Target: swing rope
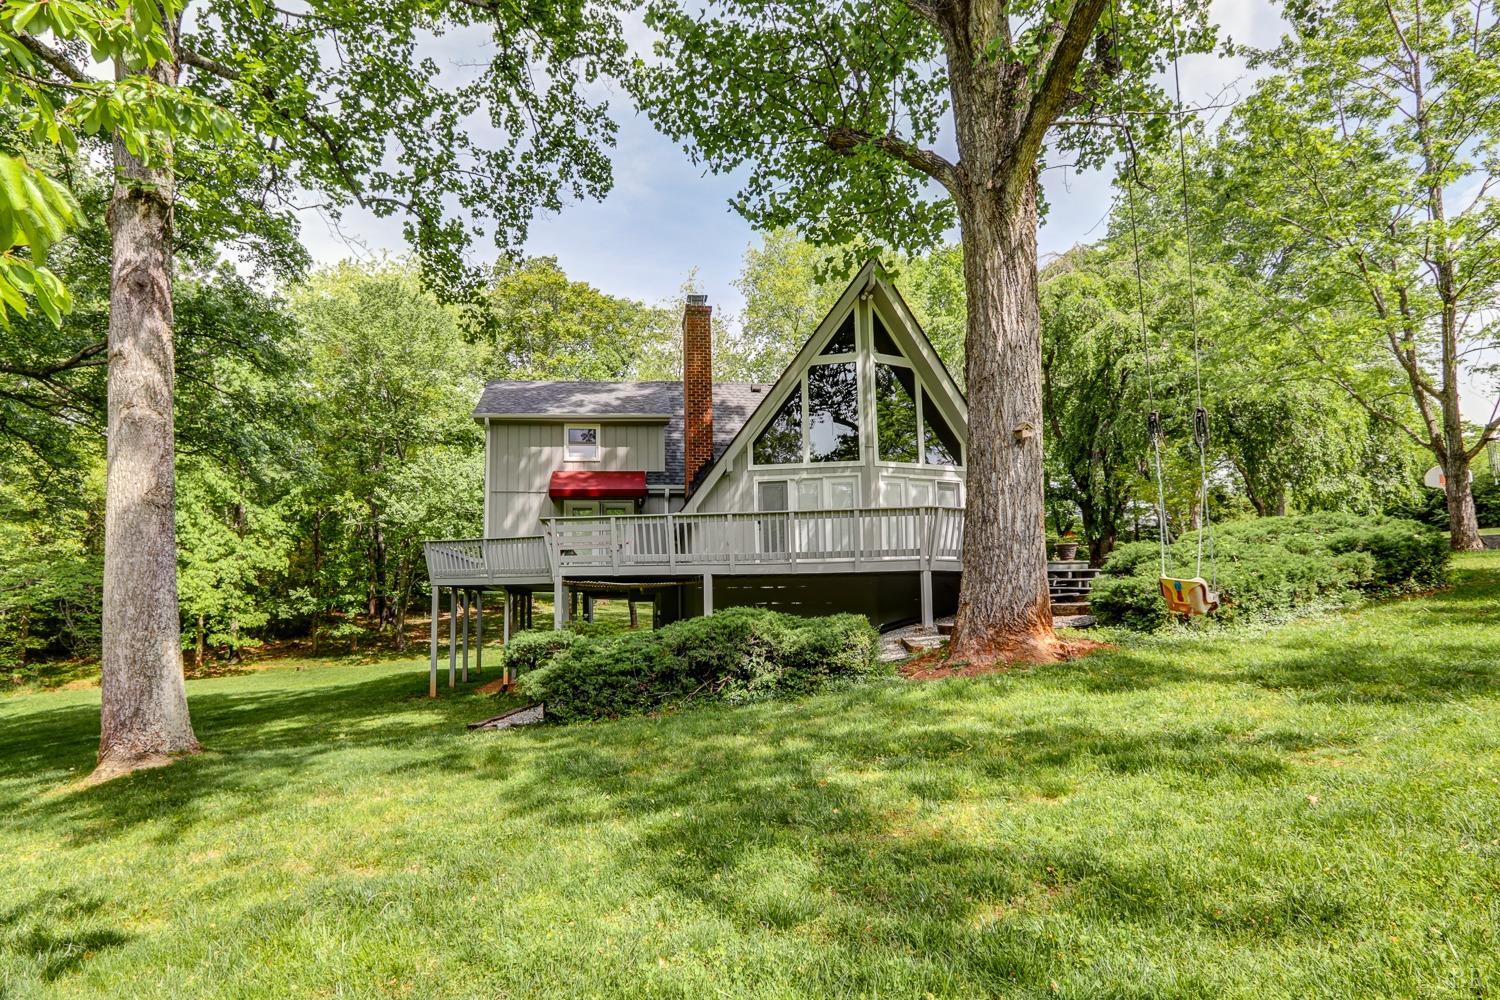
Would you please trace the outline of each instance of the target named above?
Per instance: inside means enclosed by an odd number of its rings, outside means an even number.
[[[1131,159],[1126,179],[1126,195],[1136,291],[1139,331],[1143,351],[1148,397],[1147,427],[1151,444],[1156,492],[1156,514],[1158,527],[1160,576],[1167,577],[1168,524],[1165,503],[1165,493],[1161,454],[1161,417],[1156,405],[1155,392],[1154,361],[1149,338],[1147,311],[1144,291],[1134,186],[1136,161],[1129,116],[1123,114],[1126,142]],[[1111,30],[1118,35],[1117,0],[1111,0]],[[1121,101],[1122,114],[1124,101],[1122,94]]]
[[[1209,415],[1203,401],[1202,384],[1202,345],[1197,312],[1196,265],[1192,235],[1191,203],[1180,70],[1181,47],[1176,35],[1177,13],[1175,0],[1169,0],[1169,21],[1174,32],[1173,45],[1174,109],[1178,138],[1178,154],[1181,184],[1181,208],[1186,260],[1189,318],[1193,341],[1194,397],[1193,433],[1199,461],[1199,509],[1202,521],[1197,540],[1196,575],[1200,580],[1206,541],[1210,565],[1210,590],[1217,590],[1217,566],[1209,499],[1207,448],[1209,437]],[[1151,441],[1157,492],[1156,506],[1159,529],[1159,554],[1161,577],[1167,579],[1167,523],[1161,453],[1161,422],[1155,399],[1154,361],[1151,352],[1144,292],[1133,175],[1135,171],[1134,146],[1127,117],[1124,129],[1132,159],[1125,184],[1140,330],[1147,377],[1148,399],[1148,431]],[[1111,0],[1111,30],[1118,32],[1117,0]]]
[[[1165,504],[1165,493],[1161,454],[1161,419],[1155,403],[1154,362],[1150,345],[1138,233],[1133,180],[1127,178],[1126,189],[1139,321],[1139,329],[1144,355],[1148,394],[1148,408],[1147,425],[1151,444],[1156,490],[1156,514],[1158,523],[1160,576],[1167,576],[1168,527]]]
[[[1201,579],[1205,540],[1206,536],[1211,570],[1210,587],[1216,590],[1217,567],[1209,502],[1209,480],[1206,453],[1209,434],[1209,414],[1203,403],[1201,369],[1201,337],[1198,323],[1190,192],[1180,71],[1181,47],[1176,35],[1177,25],[1176,0],[1169,0],[1169,22],[1174,33],[1173,46],[1174,107],[1178,137],[1178,148],[1181,184],[1182,219],[1185,249],[1190,328],[1192,333],[1195,389],[1194,435],[1198,451],[1200,475],[1200,494],[1199,505],[1202,521],[1198,534],[1196,575]]]

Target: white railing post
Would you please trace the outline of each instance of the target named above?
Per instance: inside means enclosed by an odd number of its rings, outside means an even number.
[[[863,544],[863,511],[857,508],[854,512],[854,522],[855,550],[854,555],[855,571],[859,572],[862,566]]]
[[[611,517],[608,519],[610,543],[611,567],[618,572],[619,566],[619,541],[617,527],[618,517]]]
[[[667,551],[670,570],[675,574],[676,566],[676,537],[674,517],[673,513],[668,513],[666,517],[667,539]]]
[[[800,543],[797,517],[795,511],[788,511],[785,515],[784,525],[786,534],[786,547],[790,564],[795,567],[797,563],[798,550]]]

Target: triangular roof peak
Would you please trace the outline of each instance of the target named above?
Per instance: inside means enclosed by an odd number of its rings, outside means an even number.
[[[880,260],[872,257],[862,265],[825,315],[743,425],[717,461],[705,471],[683,510],[692,512],[743,449],[749,445],[781,407],[794,386],[800,386],[802,376],[860,302],[869,300],[906,360],[912,365],[954,430],[967,441],[968,413],[966,399]]]

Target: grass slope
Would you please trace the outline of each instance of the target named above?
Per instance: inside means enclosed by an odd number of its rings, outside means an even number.
[[[210,754],[93,789],[71,787],[91,767],[98,692],[71,690],[0,699],[0,995],[656,996],[1485,997],[1500,981],[1500,553],[1463,556],[1455,590],[1260,632],[1138,640],[1114,653],[1023,673],[920,685],[897,682],[785,704],[692,710],[667,718],[470,735],[459,724],[491,713],[494,703],[467,693],[425,701],[425,663],[276,670],[190,683],[194,723]]]

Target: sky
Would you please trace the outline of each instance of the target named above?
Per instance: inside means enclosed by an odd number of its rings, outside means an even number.
[[[620,131],[613,153],[614,189],[600,202],[576,202],[533,222],[526,254],[556,256],[566,274],[609,293],[653,303],[672,300],[692,274],[720,314],[736,314],[744,302],[733,285],[746,249],[759,240],[756,232],[728,206],[744,174],[716,176],[703,172],[679,145],[656,131],[645,117],[634,112],[628,96],[616,86],[605,93]],[[1041,259],[1102,236],[1112,192],[1108,173],[1055,168],[1043,173],[1049,211],[1038,232]],[[335,228],[317,215],[303,219],[303,240],[318,263],[404,252],[400,222],[350,209]],[[1185,56],[1181,63],[1183,102],[1190,106],[1230,103],[1247,93],[1253,78],[1243,61],[1208,54]],[[1253,46],[1274,45],[1286,26],[1268,0],[1214,0],[1212,12],[1222,37]],[[435,42],[431,56],[460,74],[475,61],[464,46],[480,40],[453,36]],[[1495,396],[1476,386],[1466,386],[1465,415],[1474,420],[1486,419]],[[627,39],[638,52],[649,50],[649,33],[639,23],[627,25]]]
[[[527,254],[556,256],[566,273],[610,293],[651,302],[673,299],[693,270],[711,302],[722,311],[737,312],[743,301],[732,285],[747,247],[759,240],[756,233],[728,204],[744,174],[713,176],[694,165],[681,146],[656,131],[620,88],[608,88],[608,102],[619,126],[618,143],[612,154],[615,186],[602,202],[578,202],[535,220],[526,249]],[[1109,175],[1054,169],[1043,174],[1050,212],[1039,233],[1039,249],[1044,256],[1100,236],[1111,193]],[[303,219],[303,240],[319,263],[383,253],[398,255],[403,249],[399,220],[346,211],[336,230],[316,214]],[[1266,0],[1216,0],[1213,13],[1222,33],[1241,43],[1271,44],[1280,36],[1282,21]],[[1184,102],[1197,105],[1248,78],[1242,62],[1203,55],[1185,57],[1182,63]],[[433,57],[456,68],[475,61],[463,50],[465,39],[458,35],[437,42]],[[650,48],[648,29],[633,23],[627,26],[627,39],[638,52]]]

